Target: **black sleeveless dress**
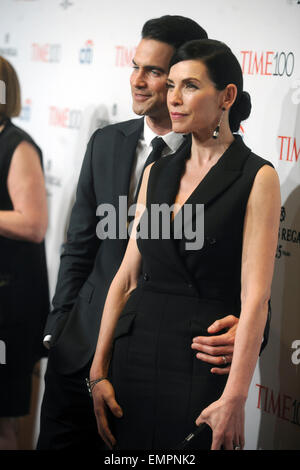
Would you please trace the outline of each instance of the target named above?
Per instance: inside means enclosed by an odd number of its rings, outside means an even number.
[[[0,337],[2,349],[0,360],[0,417],[6,416],[10,417],[26,415],[29,411],[31,388],[31,376],[34,364],[42,357],[47,355],[46,351],[42,344],[44,326],[49,310],[49,301],[48,282],[44,242],[39,244],[23,241],[15,240],[0,236]],[[42,155],[39,148],[27,133],[14,125],[9,121],[4,129],[0,134],[0,211],[11,211],[13,207],[7,188],[7,178],[12,157],[17,146],[24,140],[30,143],[37,149],[42,166]]]
[[[263,165],[271,163],[254,154],[244,144],[240,136],[236,136],[234,141],[193,192],[173,221],[169,220],[171,237],[166,237],[161,230],[156,238],[138,239],[138,247],[142,255],[143,272],[120,317],[116,329],[110,373],[116,394],[116,398],[124,413],[123,418],[113,420],[112,427],[119,449],[176,449],[182,441],[195,427],[195,421],[203,409],[221,396],[228,376],[213,375],[210,371],[212,366],[197,359],[191,347],[192,338],[199,335],[207,335],[207,327],[216,320],[230,314],[239,317],[240,309],[242,239],[244,218],[248,199],[256,173]],[[174,203],[186,160],[190,155],[190,147],[175,155],[163,158],[154,164],[149,175],[147,198],[147,211],[143,216],[151,226],[151,204],[166,204],[170,206]],[[176,234],[181,223],[177,218],[181,216],[183,227],[192,222],[196,233],[197,204],[204,204],[204,229],[203,246],[194,248],[189,245],[191,231],[183,231],[180,239]],[[192,449],[210,449],[212,431],[207,427],[191,445]],[[184,217],[185,210],[189,205],[192,210]]]

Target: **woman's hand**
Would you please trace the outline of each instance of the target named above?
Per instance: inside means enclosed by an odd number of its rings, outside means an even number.
[[[95,385],[92,392],[94,405],[94,410],[97,422],[98,431],[100,435],[109,448],[111,449],[116,445],[116,440],[112,434],[108,424],[107,411],[107,407],[111,411],[114,416],[120,418],[123,414],[122,409],[116,401],[115,397],[115,393],[112,384],[106,379]]]
[[[232,450],[243,449],[244,445],[244,411],[245,399],[241,399],[233,398],[229,399],[222,396],[220,399],[214,402],[201,412],[196,421],[197,426],[204,422],[210,426],[213,432],[211,450],[219,450],[222,448],[226,450]]]

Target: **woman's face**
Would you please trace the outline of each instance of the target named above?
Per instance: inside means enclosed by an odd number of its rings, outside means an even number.
[[[217,125],[221,116],[222,100],[223,93],[215,88],[214,84],[209,77],[206,66],[199,60],[187,60],[178,63],[171,67],[167,83],[168,90],[167,101],[169,111],[172,122],[173,131],[180,133],[188,133],[193,132],[199,134],[210,136]]]

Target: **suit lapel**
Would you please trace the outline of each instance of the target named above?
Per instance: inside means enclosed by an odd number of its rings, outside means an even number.
[[[114,151],[114,161],[113,168],[114,166],[113,196],[116,209],[119,203],[119,196],[124,195],[128,196],[130,183],[130,179],[138,141],[142,132],[144,120],[141,119],[130,121],[120,128],[116,136]]]
[[[169,163],[163,172],[159,176],[160,179],[159,190],[155,198],[157,203],[166,203],[170,206],[173,205],[177,194],[180,182],[181,177],[185,169],[186,158],[189,158],[191,149],[191,137],[187,136],[182,144],[175,154],[169,157],[170,159]]]

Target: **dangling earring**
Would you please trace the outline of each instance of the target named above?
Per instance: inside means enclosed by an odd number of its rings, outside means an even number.
[[[213,133],[212,137],[213,139],[217,139],[219,135],[221,122],[222,120],[225,109],[226,108],[222,107],[222,113],[218,124]]]

